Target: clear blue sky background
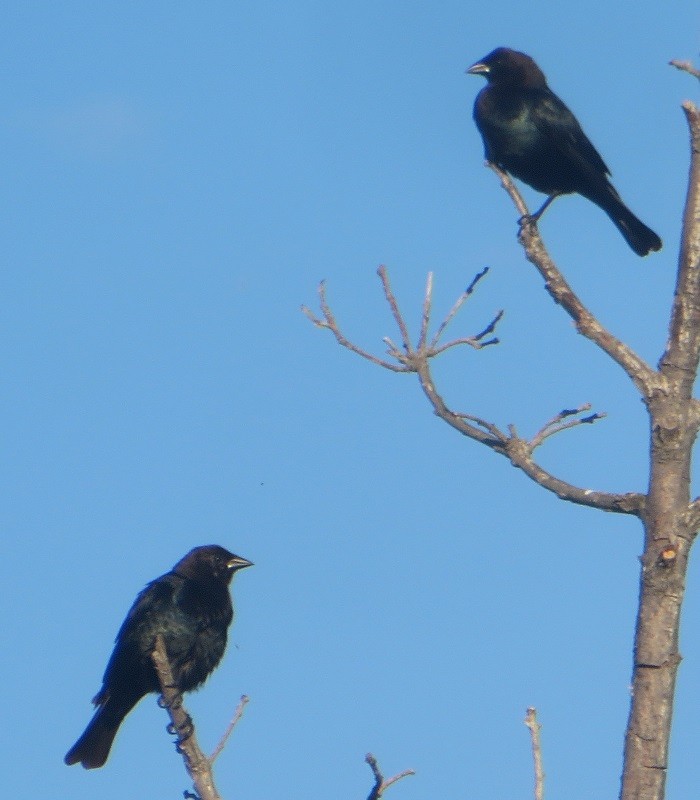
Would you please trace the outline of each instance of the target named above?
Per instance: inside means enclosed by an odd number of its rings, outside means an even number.
[[[556,309],[516,244],[516,212],[484,162],[470,108],[483,80],[463,75],[465,68],[499,44],[523,49],[534,56],[608,162],[624,200],[665,239],[663,252],[640,261],[599,209],[577,197],[557,201],[540,224],[551,252],[594,313],[654,364],[665,342],[687,173],[689,141],[679,102],[697,94],[697,83],[667,66],[668,59],[697,57],[698,5],[653,3],[275,2],[6,3],[2,16],[0,137],[3,235],[1,279],[3,688],[7,796],[66,798],[178,797],[188,781],[164,731],[165,716],[150,697],[127,719],[106,768],[88,773],[62,765],[63,754],[86,725],[115,634],[136,593],[196,544],[217,542],[257,563],[234,581],[237,615],[226,660],[203,690],[188,700],[204,747],[213,747],[243,691],[252,701],[216,772],[224,798],[366,798],[372,779],[363,754],[373,750],[388,775],[410,766],[419,773],[389,791],[395,799],[529,797],[533,779],[524,708],[539,708],[550,797],[616,797],[627,709],[641,533],[636,521],[563,504],[488,451],[459,437],[431,414],[414,378],[386,373],[342,351],[299,313],[322,277],[345,331],[381,353],[383,335],[396,336],[374,270],[385,262],[407,316],[417,320],[426,272],[434,269],[436,313],[446,310],[479,269],[492,268],[452,332],[474,334],[503,306],[500,347],[452,352],[434,364],[439,387],[453,407],[532,434],[561,408],[589,401],[609,418],[551,440],[539,453],[545,467],[579,485],[617,491],[645,489],[647,419],[631,385]],[[700,782],[700,703],[700,576],[694,563],[689,582],[669,797],[692,797]]]

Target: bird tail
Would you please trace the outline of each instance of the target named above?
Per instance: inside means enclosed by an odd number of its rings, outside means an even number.
[[[117,732],[125,716],[137,702],[138,697],[125,708],[116,709],[111,706],[109,698],[99,706],[84,732],[65,756],[64,761],[68,766],[80,762],[85,769],[90,769],[102,767],[107,759]]]
[[[608,215],[625,239],[632,250],[639,256],[647,256],[650,252],[661,250],[662,242],[658,235],[634,215],[624,204],[615,190],[609,185],[611,191],[603,203],[597,202]]]

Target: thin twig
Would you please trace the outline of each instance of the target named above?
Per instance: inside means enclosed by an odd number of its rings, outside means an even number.
[[[316,327],[329,330],[340,345],[376,365],[397,373],[416,372],[416,359],[435,357],[452,348],[467,345],[475,349],[481,349],[499,343],[499,339],[495,336],[485,341],[485,337],[493,333],[504,312],[500,310],[484,329],[474,336],[457,338],[443,345],[437,346],[440,336],[466,299],[473,291],[477,283],[486,273],[486,269],[477,275],[463,294],[459,297],[433,337],[429,345],[427,343],[432,303],[433,274],[428,274],[421,315],[419,339],[417,349],[412,346],[409,331],[395,295],[391,287],[386,267],[380,266],[377,272],[381,280],[384,293],[401,336],[402,346],[398,346],[390,337],[384,337],[383,341],[387,347],[387,354],[398,362],[397,364],[375,355],[349,340],[341,330],[331,308],[327,302],[325,281],[321,281],[318,288],[319,302],[323,318],[319,318],[305,305],[301,305],[301,310]]]
[[[375,356],[352,342],[342,333],[328,304],[326,298],[325,281],[321,281],[318,288],[319,300],[324,319],[317,318],[310,309],[304,305],[300,306],[302,311],[316,327],[331,331],[340,345],[375,364],[391,371],[398,372],[407,372],[412,371],[402,365],[397,365]]]
[[[212,765],[224,748],[230,736],[243,714],[245,707],[249,701],[249,697],[246,694],[242,695],[232,718],[215,749],[209,757],[209,761]]]
[[[493,435],[495,439],[500,441],[505,444],[508,442],[508,436],[501,431],[497,426],[476,416],[464,413],[455,413],[456,418],[464,419],[474,423]]]
[[[423,307],[423,312],[421,318],[420,334],[418,342],[418,350],[425,349],[429,326],[432,304],[433,273],[429,271],[427,278]]]
[[[674,67],[691,75],[699,79],[700,79],[700,70],[699,70],[693,66],[692,62],[679,60],[674,59],[669,62],[669,65]]]
[[[543,800],[544,796],[544,783],[545,775],[543,769],[540,735],[541,727],[537,720],[537,713],[535,708],[529,707],[526,711],[526,717],[524,722],[530,731],[532,752],[533,756],[535,778],[534,795],[535,800]]]
[[[383,286],[386,299],[391,309],[392,313],[401,333],[403,345],[407,353],[412,351],[409,333],[395,297],[391,288],[387,270],[385,266],[381,265],[377,271]]]
[[[375,783],[369,795],[367,800],[379,800],[382,796],[384,791],[390,786],[405,777],[415,775],[415,771],[410,769],[401,772],[391,778],[385,779],[382,774],[374,754],[368,753],[365,758],[366,763],[368,763],[375,777]]]
[[[481,272],[477,273],[467,288],[459,297],[438,328],[431,342],[430,348],[436,347],[444,331],[448,325],[456,315],[464,303],[474,291],[476,286],[482,278],[488,274],[489,268],[485,267]],[[501,311],[499,316],[503,316],[503,311]]]
[[[602,412],[598,412],[572,420],[571,421],[570,417],[579,415],[592,408],[589,402],[577,408],[571,409],[564,409],[546,423],[529,442],[532,451],[542,444],[544,440],[562,431],[584,424],[592,424],[596,421],[606,417],[606,413]]]

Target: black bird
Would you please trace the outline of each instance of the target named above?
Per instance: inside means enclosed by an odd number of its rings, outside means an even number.
[[[586,197],[606,212],[635,253],[642,256],[662,248],[661,239],[628,209],[608,179],[610,171],[570,110],[549,88],[544,75],[532,58],[523,53],[500,46],[466,70],[470,74],[484,75],[488,83],[477,97],[474,108],[474,119],[484,141],[486,159],[549,197],[538,212],[529,218],[535,222],[553,199],[559,195],[577,192]]]
[[[227,633],[233,614],[229,585],[235,571],[253,565],[250,561],[236,555],[217,545],[196,547],[186,555],[167,573],[149,583],[137,597],[117,635],[114,650],[106,668],[102,687],[92,701],[98,708],[83,734],[65,756],[65,763],[71,765],[79,762],[87,769],[101,767],[106,761],[116,733],[124,718],[146,693],[161,691],[151,656],[157,635],[162,634],[175,681],[180,692],[190,691],[203,683],[219,662],[226,647]]]

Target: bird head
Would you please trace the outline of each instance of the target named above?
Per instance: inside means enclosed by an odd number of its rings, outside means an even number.
[[[474,64],[466,70],[466,74],[481,75],[491,84],[500,85],[510,85],[524,87],[540,87],[546,85],[546,80],[544,75],[532,58],[524,53],[500,46]]]
[[[219,580],[228,583],[236,571],[253,565],[253,562],[232,553],[219,545],[207,545],[194,548],[174,566],[174,571],[188,578],[199,578]]]

